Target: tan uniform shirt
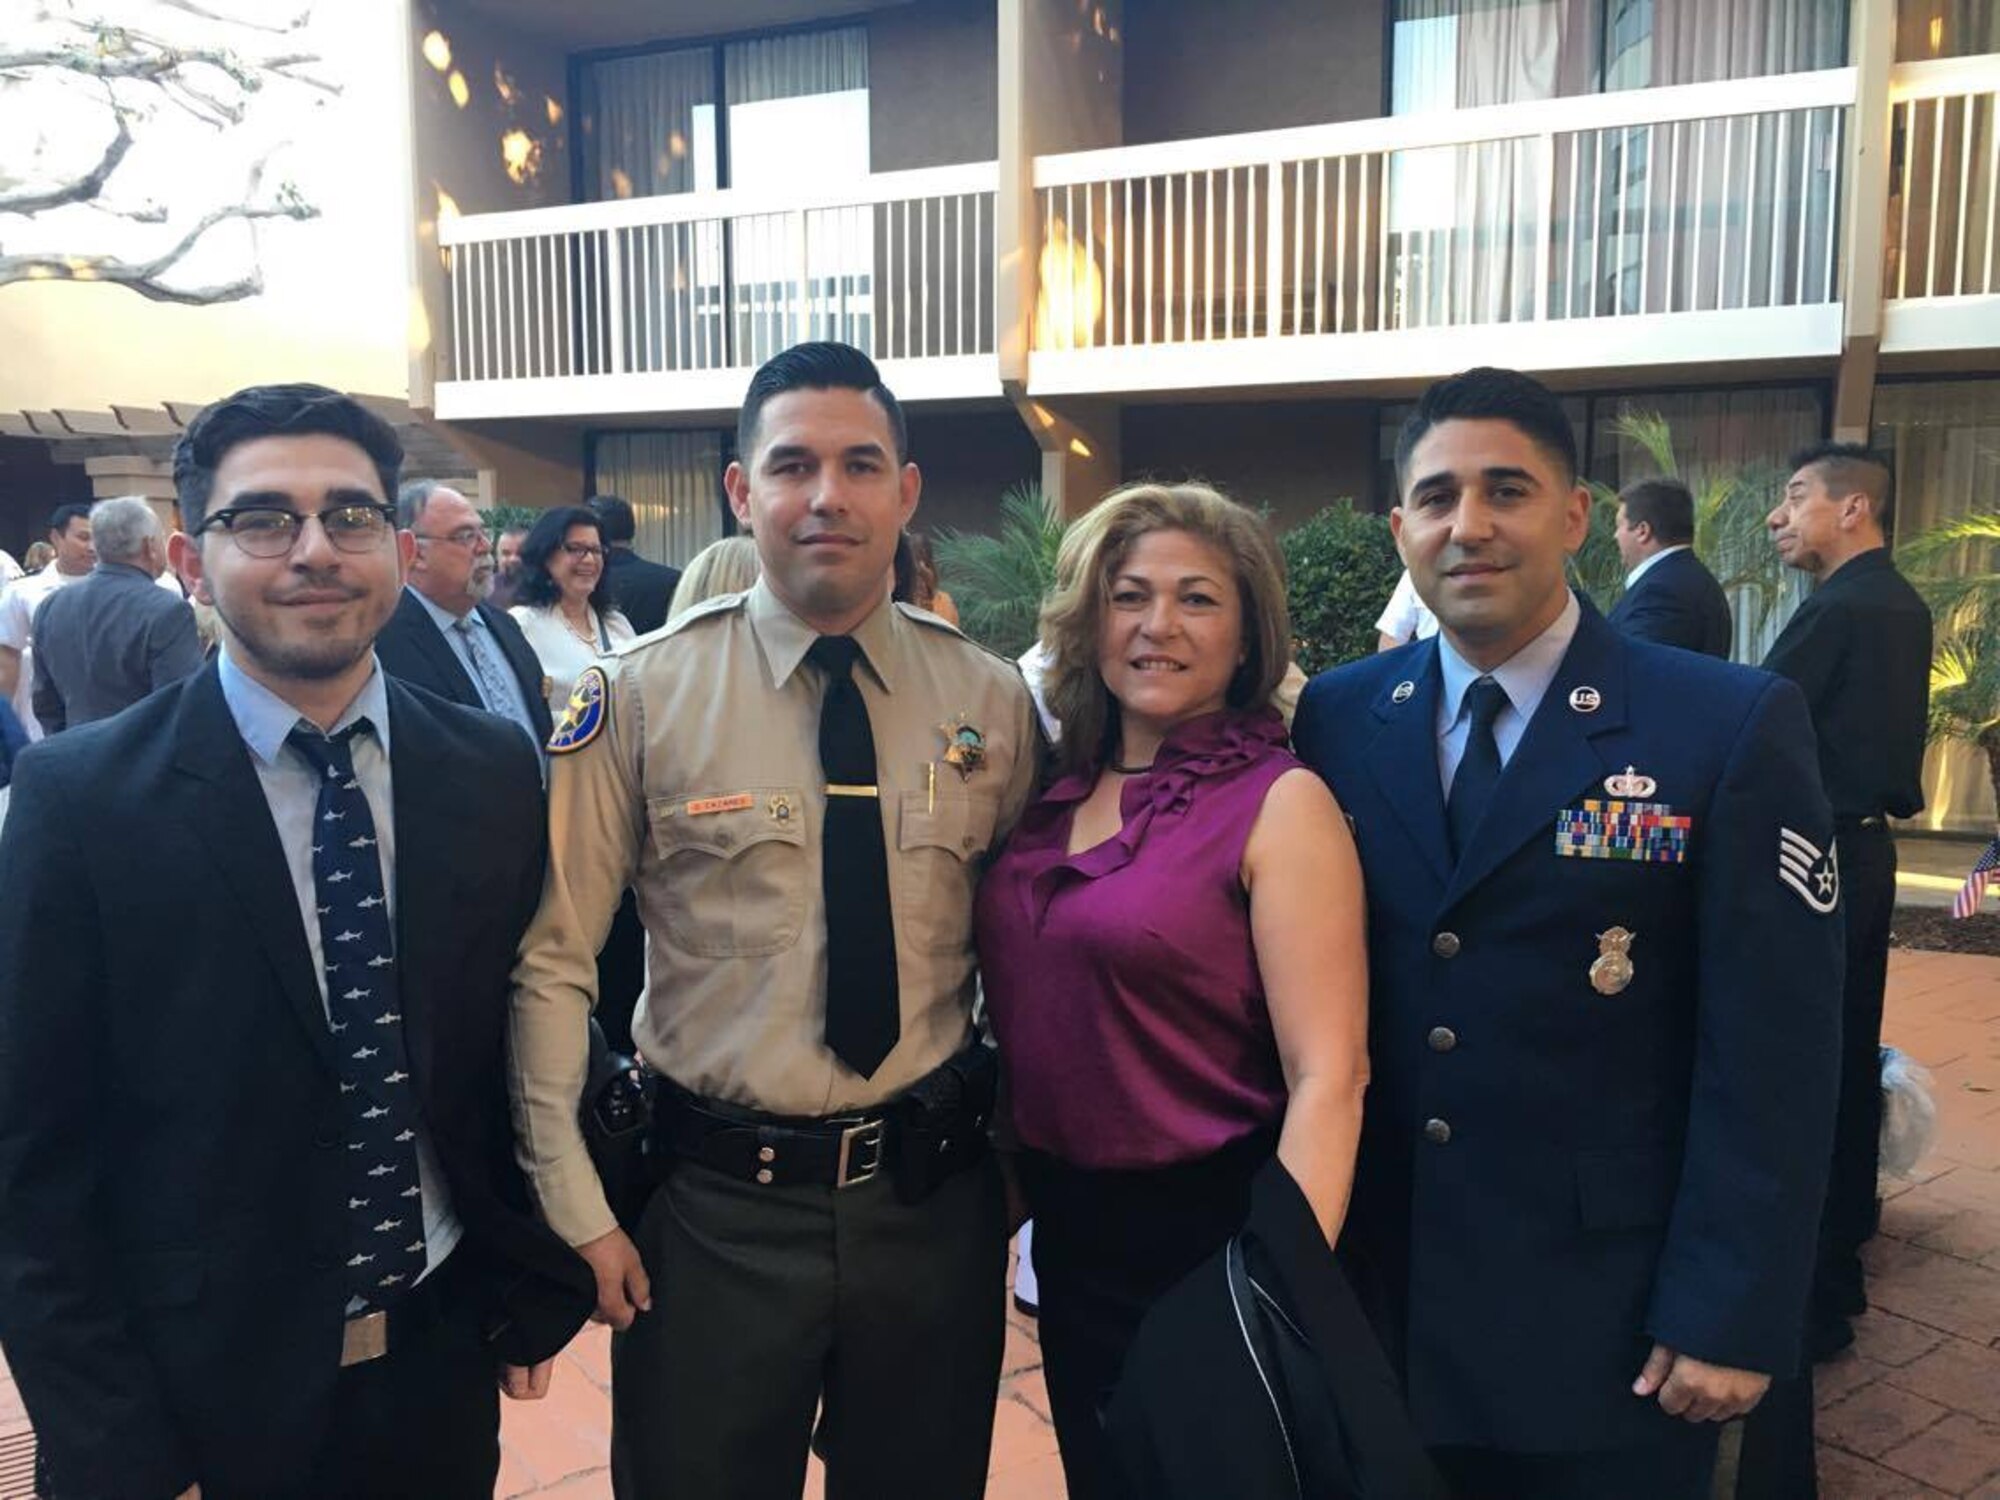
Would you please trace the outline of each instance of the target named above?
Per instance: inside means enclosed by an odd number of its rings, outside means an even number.
[[[748,594],[720,597],[608,658],[604,725],[582,748],[550,757],[550,865],[541,908],[523,941],[512,1001],[514,1109],[523,1162],[548,1222],[573,1245],[588,1242],[615,1227],[576,1123],[586,1064],[585,1018],[595,1002],[595,957],[625,886],[633,886],[647,935],[647,991],[632,1022],[637,1048],[657,1070],[697,1094],[782,1114],[821,1116],[880,1104],[943,1062],[966,1042],[975,988],[971,901],[980,870],[1028,802],[1037,758],[1032,704],[1018,672],[929,615],[886,603],[853,633],[865,659],[854,670],[875,740],[899,978],[901,1039],[872,1078],[853,1073],[824,1046],[825,938],[820,842],[826,799],[817,751],[824,677],[804,658],[816,635],[760,582]],[[963,724],[983,737],[983,759],[966,775],[945,759],[951,730]]]

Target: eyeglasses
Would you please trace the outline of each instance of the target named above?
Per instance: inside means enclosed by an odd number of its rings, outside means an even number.
[[[288,555],[297,543],[306,521],[313,516],[278,507],[246,506],[220,510],[207,517],[199,529],[202,533],[219,526],[226,530],[237,548],[255,558],[272,559]],[[394,513],[390,506],[358,503],[332,507],[317,513],[317,518],[330,543],[339,551],[361,553],[373,550],[392,529]]]
[[[465,548],[474,548],[487,536],[482,528],[474,525],[466,525],[443,535],[412,532],[419,540],[445,542]]]
[[[601,561],[606,556],[604,547],[590,544],[564,542],[560,545],[564,552],[574,559],[581,561],[594,558]]]

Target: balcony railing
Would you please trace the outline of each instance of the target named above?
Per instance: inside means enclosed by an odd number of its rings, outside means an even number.
[[[510,389],[538,409],[646,409],[667,404],[734,403],[744,374],[787,344],[811,338],[841,338],[886,361],[921,361],[957,395],[965,383],[997,393],[990,279],[994,256],[996,166],[980,164],[877,175],[815,191],[685,194],[467,217],[439,224],[439,243],[448,256],[449,364],[440,371],[439,414],[451,414],[459,397],[479,391],[479,414],[505,414],[485,398]]]
[[[1907,64],[1897,68],[1891,85],[1893,129],[1889,256],[1886,265],[1886,294],[1897,299],[1964,297],[2000,293],[2000,251],[1995,245],[1996,201],[2000,201],[2000,129],[1996,129],[1996,105],[2000,105],[2000,58],[1985,56]]]
[[[1397,334],[1499,324],[1560,324],[1655,315],[1821,308],[1836,302],[1841,143],[1857,80],[1852,69],[1669,88],[1043,157],[1034,166],[1043,234],[1035,348],[1057,354],[1251,342],[1267,350],[1322,335]]]

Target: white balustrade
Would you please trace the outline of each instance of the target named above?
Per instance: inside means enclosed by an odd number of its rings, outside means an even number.
[[[2000,292],[2000,248],[1995,244],[1996,200],[2000,200],[2000,58],[1992,55],[1901,64],[1891,77],[1892,139],[1888,256],[1885,263],[1885,294],[1892,298],[1912,302],[1990,296]]]

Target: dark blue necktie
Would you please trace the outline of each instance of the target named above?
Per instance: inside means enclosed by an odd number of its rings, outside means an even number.
[[[339,1067],[346,1150],[347,1283],[353,1295],[387,1308],[414,1283],[425,1267],[426,1249],[414,1127],[418,1115],[404,1039],[392,932],[372,814],[353,769],[349,739],[374,730],[364,717],[334,738],[300,726],[287,738],[319,772],[312,863],[329,1020]]]
[[[1481,676],[1468,687],[1465,698],[1470,720],[1466,743],[1451,785],[1446,807],[1447,821],[1455,858],[1463,855],[1500,779],[1502,767],[1494,732],[1495,719],[1510,702],[1503,688],[1491,677]]]
[[[807,656],[827,676],[819,729],[819,751],[827,785],[825,825],[822,841],[823,892],[826,921],[826,1044],[853,1071],[870,1077],[897,1043],[900,1030],[898,972],[872,725],[852,673],[860,648],[850,636],[821,636],[813,642]]]

